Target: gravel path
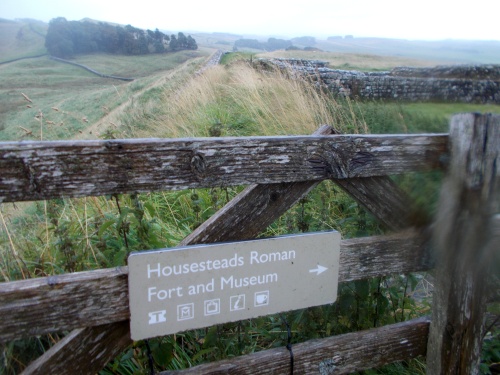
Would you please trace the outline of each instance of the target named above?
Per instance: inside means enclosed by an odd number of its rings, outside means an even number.
[[[196,73],[197,75],[201,74],[206,70],[211,67],[215,66],[219,64],[221,59],[225,52],[221,50],[217,50],[207,61],[202,68],[199,69]]]

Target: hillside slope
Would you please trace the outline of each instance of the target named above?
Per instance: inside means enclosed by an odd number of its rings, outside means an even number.
[[[13,21],[0,19],[0,63],[20,58],[41,55],[47,53],[44,45],[45,41],[45,35],[48,25],[40,21],[32,20],[23,20]]]
[[[197,51],[182,51],[163,55],[141,56],[121,56],[98,54],[81,56],[73,60],[106,74],[134,77],[135,81],[129,82],[99,77],[81,68],[51,60],[47,56],[34,59],[22,60],[7,64],[0,65],[0,78],[2,82],[0,89],[0,141],[27,139],[64,139],[73,138],[81,134],[90,126],[105,117],[116,108],[139,97],[139,93],[145,93],[150,91],[151,86],[165,82],[167,75],[188,60],[199,66],[198,58],[203,59],[210,54],[210,50],[201,49]],[[195,65],[191,71],[197,70]],[[142,103],[136,99],[135,103]]]

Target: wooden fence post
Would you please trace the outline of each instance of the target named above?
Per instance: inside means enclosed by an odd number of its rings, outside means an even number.
[[[488,288],[490,264],[494,252],[500,248],[498,237],[494,235],[495,217],[500,211],[500,175],[497,170],[500,166],[500,115],[463,114],[452,117],[450,132],[450,143],[451,157],[448,174],[442,187],[439,207],[434,230],[434,243],[437,261],[435,291],[433,299],[433,312],[427,352],[427,374],[478,374],[479,368]]]

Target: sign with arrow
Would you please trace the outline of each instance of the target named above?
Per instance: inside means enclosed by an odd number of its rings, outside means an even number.
[[[337,299],[340,247],[340,233],[331,231],[248,241],[186,247],[134,253],[129,256],[129,292],[131,336],[134,341],[213,325],[314,306],[333,303]]]
[[[329,268],[319,265],[314,269],[309,270],[310,273],[316,273],[316,275],[319,275],[328,269]]]

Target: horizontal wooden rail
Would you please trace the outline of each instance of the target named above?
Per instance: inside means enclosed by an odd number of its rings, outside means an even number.
[[[238,185],[308,181],[318,181],[328,178],[343,179],[347,178],[380,176],[439,168],[440,162],[446,157],[448,135],[356,135],[256,137],[185,139],[150,139],[82,141],[32,142],[10,142],[0,143],[0,202],[37,200],[65,197],[95,196],[108,194],[148,192],[152,191]]]
[[[293,374],[348,374],[381,366],[386,364],[426,355],[429,326],[429,319],[425,317],[396,324],[384,326],[379,328],[308,341],[293,346],[294,362],[294,369]],[[160,375],[219,374],[285,374],[290,373],[290,355],[287,348],[283,347],[255,353],[217,362],[204,364],[186,370],[161,372]]]
[[[126,320],[129,316],[128,287],[128,271],[127,266],[113,269],[107,269],[25,280],[0,284],[0,342],[16,339],[20,337],[37,335],[45,333],[99,325]],[[339,281],[343,282],[400,273],[423,271],[431,268],[425,236],[413,230],[407,230],[394,235],[360,238],[341,241],[340,270]]]

